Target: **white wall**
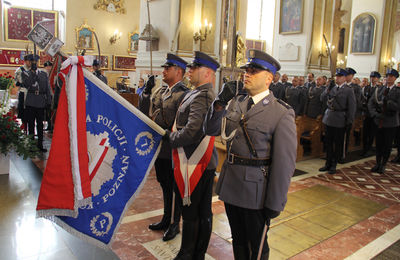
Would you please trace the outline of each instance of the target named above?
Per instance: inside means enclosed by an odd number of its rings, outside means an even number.
[[[312,21],[314,4],[314,0],[304,0],[303,13],[303,22],[302,33],[296,34],[287,34],[285,35],[279,34],[280,6],[280,0],[275,0],[275,20],[274,33],[273,52],[273,56],[280,62],[281,66],[281,74],[285,73],[291,75],[305,75],[307,72],[307,60],[311,42],[312,26]],[[288,44],[293,44],[299,47],[299,54],[297,60],[284,61],[280,60],[279,53],[279,48]]]
[[[354,68],[357,72],[356,77],[369,77],[370,72],[374,70],[378,70],[380,55],[381,43],[383,27],[383,20],[385,5],[385,0],[353,0],[352,7],[350,32],[349,47],[347,62],[347,66]],[[375,16],[376,20],[375,42],[373,54],[351,54],[351,41],[353,26],[353,22],[356,17],[362,13],[366,12],[370,13]]]

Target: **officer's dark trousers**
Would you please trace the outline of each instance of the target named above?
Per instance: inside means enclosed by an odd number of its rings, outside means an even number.
[[[363,152],[367,152],[371,149],[376,133],[376,126],[372,117],[366,117],[363,122]]]
[[[190,197],[191,203],[189,206],[182,206],[182,214],[183,222],[181,247],[177,257],[174,259],[203,259],[207,250],[212,230],[212,212],[211,208],[212,202],[212,190],[215,173],[215,169],[210,170],[205,170]],[[177,196],[179,199],[179,203],[182,205],[182,200],[181,196]],[[175,185],[176,192],[179,193],[177,185]]]
[[[35,121],[36,123],[36,127],[38,139],[38,146],[39,148],[43,148],[43,128],[44,112],[44,108],[39,108],[28,106],[27,106],[25,110],[26,116],[27,114],[28,124],[28,134],[34,136],[35,132]]]
[[[341,158],[343,154],[344,136],[345,132],[345,128],[339,128],[330,126],[326,126],[326,131],[325,140],[326,144],[327,158],[326,165],[330,167],[332,166],[336,166],[337,162]]]
[[[172,213],[172,203],[174,184],[174,175],[172,163],[171,159],[156,158],[155,167],[157,180],[160,184],[163,193],[164,207],[164,215],[162,221],[170,224]],[[179,194],[176,194],[175,198],[174,219],[174,223],[179,223],[180,218],[181,214],[181,205],[178,200]]]
[[[396,148],[397,148],[397,156],[400,156],[400,127],[397,127],[396,130],[394,143]]]
[[[260,244],[265,224],[270,225],[270,220],[266,220],[263,210],[257,210],[242,208],[226,203],[225,202],[225,207],[231,230],[233,241],[232,241],[235,260],[257,259]],[[269,255],[269,248],[266,235],[264,242],[261,259],[268,259]]]
[[[396,131],[396,127],[382,128],[384,127],[380,128],[377,128],[376,137],[376,156],[377,164],[380,164],[385,165],[389,159]]]

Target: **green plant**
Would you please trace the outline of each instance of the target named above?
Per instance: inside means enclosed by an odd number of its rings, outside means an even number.
[[[25,158],[38,156],[39,152],[36,141],[30,136],[27,136],[23,131],[22,127],[20,127],[17,121],[17,117],[12,115],[11,112],[9,112],[0,116],[0,152],[6,155],[11,151],[15,151],[19,156],[23,156],[24,160]]]
[[[0,90],[8,90],[13,84],[13,78],[9,73],[9,72],[4,73],[6,74],[0,74]]]

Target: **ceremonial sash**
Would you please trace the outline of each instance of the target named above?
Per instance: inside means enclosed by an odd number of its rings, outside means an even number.
[[[173,158],[174,164],[174,176],[182,198],[183,204],[188,206],[191,204],[190,197],[195,188],[199,181],[203,173],[210,161],[212,156],[215,137],[213,136],[205,136],[190,157],[188,159],[182,146],[172,151]],[[172,129],[174,132],[177,131],[176,124],[176,120]]]

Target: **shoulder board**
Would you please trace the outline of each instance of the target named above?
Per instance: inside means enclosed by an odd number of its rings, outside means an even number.
[[[177,89],[176,87],[176,91],[183,91],[181,90],[185,91],[189,89],[184,85],[186,84],[180,83],[176,85]]]
[[[292,109],[292,107],[288,104],[280,99],[276,99],[278,103],[285,107],[287,109]]]

